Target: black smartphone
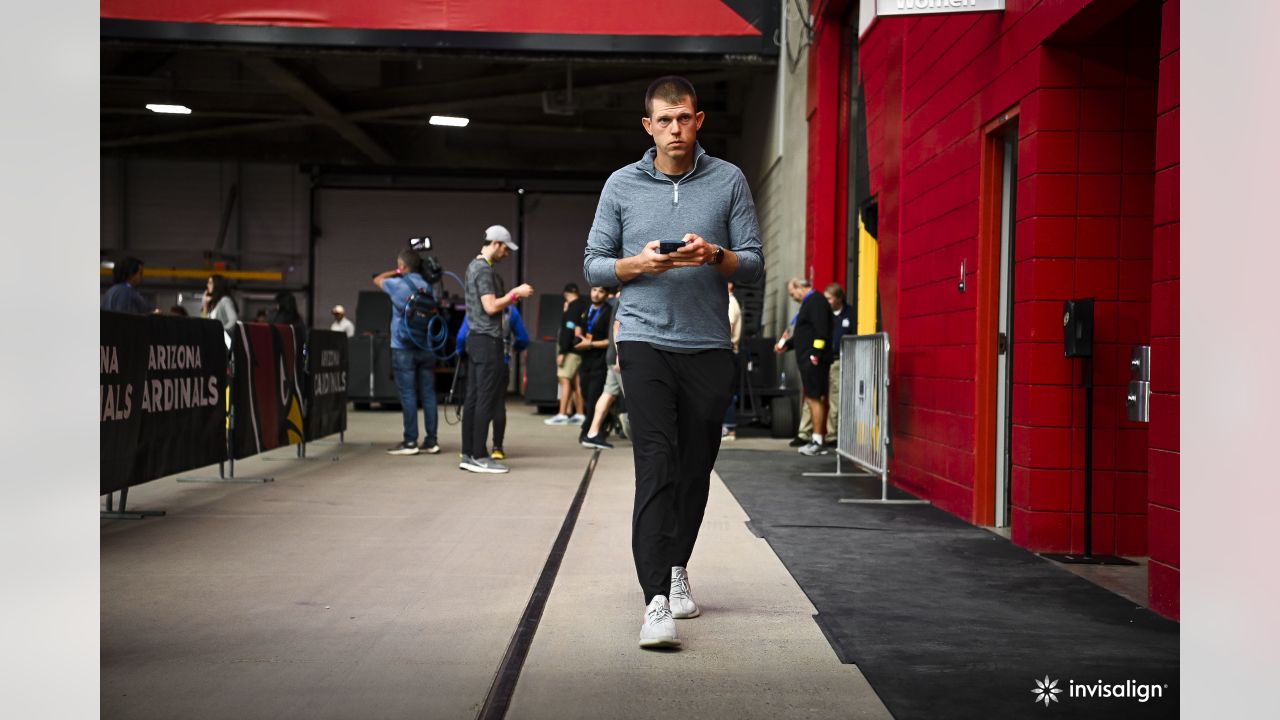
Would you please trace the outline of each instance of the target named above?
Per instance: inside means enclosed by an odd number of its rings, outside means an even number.
[[[658,254],[667,254],[676,252],[685,246],[685,242],[681,240],[682,241],[661,241],[658,250]]]

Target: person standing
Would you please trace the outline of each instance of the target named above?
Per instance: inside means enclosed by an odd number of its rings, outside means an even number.
[[[746,179],[735,165],[707,154],[696,139],[706,115],[697,109],[697,93],[686,79],[669,75],[655,80],[646,91],[643,126],[655,143],[639,161],[613,172],[602,191],[584,254],[584,275],[592,285],[624,287],[619,313],[618,352],[623,384],[627,389],[636,478],[632,540],[633,557],[646,605],[638,643],[644,648],[680,646],[673,618],[693,618],[701,613],[691,594],[687,569],[706,507],[710,475],[719,449],[721,422],[732,393],[732,360],[726,279],[754,282],[762,275],[763,257],[756,211]],[[663,242],[681,246],[664,253]]]
[[[583,336],[574,347],[583,359],[579,373],[583,387],[584,408],[593,410],[592,416],[585,415],[581,423],[579,442],[583,442],[591,433],[590,429],[594,419],[594,410],[603,391],[607,375],[606,358],[612,321],[612,308],[606,301],[609,292],[605,287],[593,286],[590,290],[590,304],[583,321]]]
[[[579,423],[585,413],[579,375],[582,359],[576,347],[583,334],[582,328],[588,304],[580,295],[578,285],[570,282],[564,287],[563,294],[564,301],[563,312],[557,336],[557,377],[560,388],[560,405],[558,413],[543,422],[548,425],[566,425]],[[579,412],[571,416],[575,401]]]
[[[412,295],[421,289],[431,289],[421,274],[421,258],[413,249],[404,249],[398,255],[396,269],[384,272],[373,278],[374,284],[390,297],[392,309],[390,327],[392,370],[400,396],[403,414],[403,439],[401,444],[387,451],[390,455],[415,455],[421,452],[436,454],[440,452],[437,435],[438,425],[437,399],[434,384],[435,355],[424,338],[415,337],[405,321],[405,310]],[[417,445],[418,433],[417,410],[422,407],[425,434],[421,445]]]
[[[489,426],[493,419],[495,405],[505,393],[505,373],[502,321],[502,312],[522,298],[532,297],[534,289],[527,283],[499,296],[499,280],[493,266],[518,248],[507,229],[499,224],[486,229],[481,253],[468,265],[464,284],[466,315],[469,327],[468,352],[470,367],[462,418],[462,457],[459,468],[478,473],[507,473],[510,468],[489,456],[487,448]]]
[[[613,445],[607,441],[608,431],[604,425],[614,402],[623,392],[620,370],[618,366],[616,338],[618,323],[615,317],[606,355],[607,374],[602,393],[594,408],[592,421],[585,437],[579,441],[582,446],[591,449],[612,449]]]
[[[831,317],[830,308],[825,299],[813,290],[809,281],[802,278],[794,278],[788,287],[792,298],[800,303],[793,332],[785,345],[786,349],[794,349],[805,400],[813,419],[813,432],[810,443],[800,448],[799,453],[806,455],[818,455],[827,453],[824,447],[826,404],[831,359],[828,345],[831,334]]]
[[[829,372],[828,393],[827,438],[829,444],[836,444],[838,436],[840,389],[840,363],[843,335],[854,334],[856,330],[855,322],[851,308],[845,304],[845,291],[838,283],[831,283],[823,292],[832,312],[831,350],[832,360]]]
[[[526,349],[529,344],[529,336],[517,306],[513,305],[504,310],[503,325],[504,351],[504,375],[501,386],[506,387],[510,379],[510,361],[512,356]],[[493,448],[490,455],[494,460],[505,460],[504,442],[507,416],[505,398],[502,394],[498,394],[494,409],[493,424]],[[466,353],[466,341],[470,328],[465,315],[456,337],[456,347],[459,354]]]
[[[208,278],[202,304],[202,317],[218,320],[222,325],[225,332],[230,333],[234,330],[239,318],[238,313],[238,307],[234,299],[230,294],[226,277],[221,275],[213,275]]]
[[[142,261],[130,255],[116,262],[112,269],[113,285],[103,294],[100,304],[101,309],[116,312],[145,315],[153,312],[152,305],[135,289],[142,283],[144,274]]]
[[[737,392],[740,382],[739,375],[740,371],[738,359],[742,329],[742,313],[740,304],[734,294],[734,283],[729,280],[727,289],[729,298],[728,308],[731,340],[735,366],[734,373],[734,385],[735,391],[725,415],[722,431],[722,441],[732,441],[736,439],[736,414],[738,398]]]
[[[333,306],[332,313],[334,320],[329,329],[330,331],[341,332],[345,333],[348,338],[354,337],[355,331],[355,326],[345,315],[345,308],[340,304]]]

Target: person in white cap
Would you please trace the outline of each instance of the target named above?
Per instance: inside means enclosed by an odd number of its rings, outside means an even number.
[[[529,298],[535,293],[532,286],[523,284],[504,294],[500,288],[501,282],[493,266],[518,248],[507,229],[499,224],[486,229],[481,253],[468,265],[464,284],[466,312],[469,331],[467,346],[469,369],[462,419],[462,457],[459,468],[478,473],[507,473],[509,468],[488,455],[487,442],[495,406],[505,389],[503,379],[507,377],[505,370],[502,319],[504,310],[523,298]]]
[[[329,329],[338,332],[344,332],[349,338],[354,336],[355,332],[355,327],[353,323],[345,317],[345,308],[340,304],[333,306],[332,313],[334,320]]]

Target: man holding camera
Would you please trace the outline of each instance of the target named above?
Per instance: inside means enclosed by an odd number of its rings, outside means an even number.
[[[403,442],[387,452],[393,455],[415,455],[421,452],[436,454],[440,452],[437,440],[437,401],[434,385],[435,354],[425,344],[413,337],[404,317],[405,309],[412,294],[429,286],[421,274],[422,260],[414,249],[405,249],[398,254],[396,269],[379,274],[373,278],[373,283],[390,297],[392,308],[390,335],[393,374],[400,395],[403,413]],[[423,409],[425,434],[422,444],[418,445],[417,409],[420,405]]]
[[[507,229],[499,224],[487,227],[481,252],[468,266],[464,283],[467,320],[469,326],[468,347],[468,361],[470,365],[462,418],[462,457],[459,468],[478,473],[507,473],[510,468],[489,456],[487,445],[489,427],[494,417],[495,406],[505,391],[504,347],[502,321],[502,312],[520,299],[531,297],[535,291],[529,284],[523,284],[500,296],[500,281],[493,267],[518,248]]]
[[[669,76],[654,81],[646,93],[643,126],[656,143],[640,161],[613,172],[602,191],[585,252],[584,273],[593,286],[625,286],[619,311],[618,358],[628,399],[636,477],[632,541],[634,561],[646,604],[640,636],[641,648],[679,646],[673,618],[693,618],[701,612],[691,596],[686,570],[705,510],[711,472],[720,446],[721,422],[732,394],[734,380],[726,281],[757,282],[764,264],[754,203],[742,172],[730,163],[707,155],[695,138],[704,120],[693,86],[684,78]]]

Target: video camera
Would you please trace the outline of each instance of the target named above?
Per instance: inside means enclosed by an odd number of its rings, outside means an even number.
[[[439,260],[430,254],[432,243],[429,236],[410,238],[410,248],[418,253],[422,261],[422,276],[429,284],[434,286],[441,281],[444,272]]]

